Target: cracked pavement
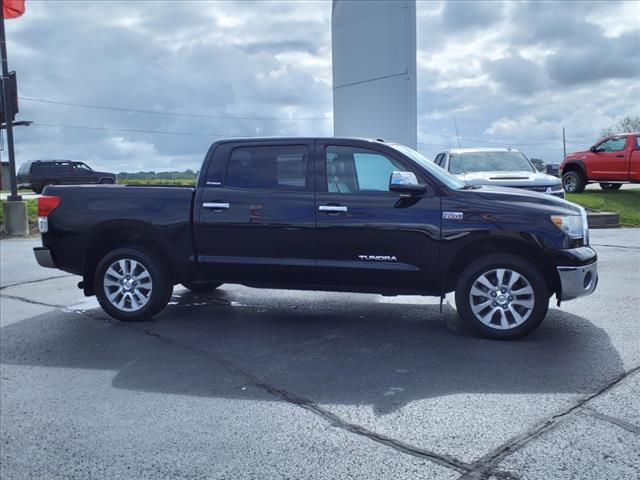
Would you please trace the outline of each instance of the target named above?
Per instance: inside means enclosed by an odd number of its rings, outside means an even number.
[[[640,270],[640,229],[592,231],[592,241],[600,257],[600,284],[594,296],[551,307],[547,319],[536,333],[517,342],[498,342],[470,337],[457,331],[455,312],[447,306],[441,314],[435,298],[263,290],[227,284],[211,295],[194,295],[176,287],[170,306],[150,323],[124,324],[111,319],[75,287],[80,278],[37,266],[30,249],[40,240],[2,240],[0,275],[0,476],[4,479],[39,478],[356,478],[495,479],[640,479],[640,289],[636,273]]]

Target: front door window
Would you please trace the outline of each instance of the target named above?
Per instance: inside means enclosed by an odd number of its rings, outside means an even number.
[[[597,150],[599,152],[611,152],[620,151],[624,150],[626,142],[626,137],[620,137],[618,138],[613,138],[606,140],[598,145]]]
[[[352,194],[359,193],[388,192],[389,180],[392,172],[407,170],[401,163],[382,154],[371,150],[340,146],[327,146],[326,153],[327,191],[331,193]]]

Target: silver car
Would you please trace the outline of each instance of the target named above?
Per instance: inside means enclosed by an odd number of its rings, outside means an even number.
[[[523,153],[515,149],[497,148],[459,148],[440,153],[436,156],[434,162],[454,175],[469,185],[488,185],[520,188],[549,194],[564,198],[564,191],[559,178],[538,171],[535,167]]]

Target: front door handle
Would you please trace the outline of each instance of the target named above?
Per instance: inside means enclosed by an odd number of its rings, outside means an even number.
[[[205,208],[210,209],[211,209],[215,211],[221,211],[225,209],[229,209],[230,208],[230,204],[229,203],[219,202],[206,202],[201,205]]]
[[[347,212],[348,210],[347,206],[331,205],[322,205],[318,207],[319,211],[330,213],[332,213]]]
[[[618,158],[624,158],[625,155],[624,154],[620,154],[620,155],[615,156]]]

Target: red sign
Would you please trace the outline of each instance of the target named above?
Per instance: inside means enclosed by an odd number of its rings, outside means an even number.
[[[15,18],[21,16],[25,11],[25,0],[3,0],[3,18],[6,19]]]

